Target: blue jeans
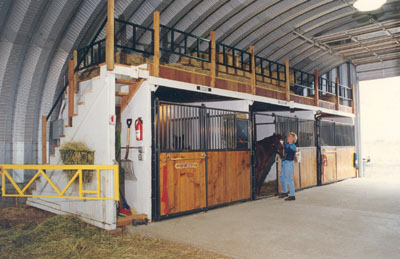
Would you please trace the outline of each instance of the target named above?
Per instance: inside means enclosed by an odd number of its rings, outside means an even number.
[[[281,164],[282,166],[282,170],[280,178],[281,183],[282,187],[282,193],[287,193],[287,185],[289,185],[290,196],[294,196],[295,194],[295,188],[293,179],[294,165],[294,161],[284,160],[283,160]]]

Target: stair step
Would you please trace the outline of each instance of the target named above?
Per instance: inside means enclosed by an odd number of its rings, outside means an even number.
[[[83,101],[81,101],[76,104],[78,105],[84,105],[86,103]]]
[[[122,97],[123,96],[128,96],[129,94],[130,93],[120,92],[116,92],[115,95],[118,96]]]
[[[59,135],[60,138],[65,138],[67,136],[63,134],[64,135]]]

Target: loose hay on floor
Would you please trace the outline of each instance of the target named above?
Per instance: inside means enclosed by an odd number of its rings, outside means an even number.
[[[146,237],[136,234],[125,234],[118,236],[113,236],[72,216],[63,216],[59,215],[47,219],[38,225],[34,223],[30,224],[21,224],[11,227],[0,227],[0,258],[226,258],[217,254],[189,246],[168,241]]]

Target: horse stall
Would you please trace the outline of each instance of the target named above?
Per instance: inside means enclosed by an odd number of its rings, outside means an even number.
[[[153,219],[157,220],[209,209],[232,203],[251,199],[251,137],[249,113],[209,107],[205,105],[185,104],[156,100],[154,102],[154,127],[153,142],[155,146],[154,152],[153,191]]]
[[[331,121],[327,121],[321,120],[318,124],[320,134],[319,135],[319,140],[321,156],[321,183],[324,184],[342,180],[344,179],[356,177],[357,175],[356,167],[354,165],[354,158],[356,150],[355,146],[354,125],[350,124]]]
[[[298,115],[309,119],[301,119],[294,115],[289,118],[285,112],[284,115],[278,115],[280,112],[269,114],[257,112],[253,114],[254,122],[255,134],[256,143],[260,143],[263,139],[272,135],[277,134],[284,137],[285,143],[288,132],[295,132],[298,136],[298,140],[296,144],[298,161],[295,162],[294,177],[295,187],[297,190],[317,185],[317,165],[315,141],[315,121],[308,118],[313,116],[311,112],[305,112],[306,116],[300,112]],[[273,151],[273,155],[262,165],[265,168],[262,177],[257,178],[258,173],[256,167],[256,185],[260,190],[256,191],[257,197],[267,197],[281,192],[281,187],[279,178],[281,171],[281,157],[274,155],[277,153]],[[260,145],[254,144],[256,148],[256,158],[261,160],[257,154],[257,147]]]

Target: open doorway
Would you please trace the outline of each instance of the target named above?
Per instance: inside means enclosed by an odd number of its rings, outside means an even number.
[[[371,168],[384,168],[389,170],[400,167],[399,154],[398,146],[400,145],[400,137],[399,130],[400,122],[397,118],[400,105],[398,99],[400,95],[400,77],[392,77],[392,78],[364,81],[360,81],[360,105],[361,127],[362,158],[366,166],[365,173],[367,176],[376,171]],[[368,159],[371,161],[367,163]]]

